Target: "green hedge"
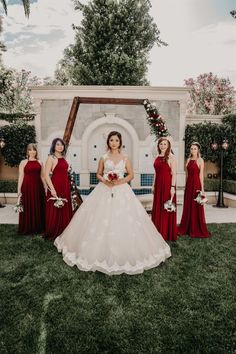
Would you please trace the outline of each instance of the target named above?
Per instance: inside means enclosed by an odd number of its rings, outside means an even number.
[[[219,124],[208,122],[190,125],[186,126],[184,141],[185,139],[185,156],[188,157],[191,144],[194,141],[198,141],[201,145],[201,154],[205,161],[210,161],[219,163],[220,156],[219,151],[211,151],[211,142],[216,141],[220,144],[224,139],[228,139],[230,145],[228,151],[224,152],[224,163],[223,178],[229,180],[236,180],[236,114],[231,114],[226,116],[222,120],[222,124]]]
[[[0,136],[4,137],[6,145],[1,151],[1,152],[5,159],[5,163],[9,166],[13,167],[18,166],[21,160],[26,158],[26,148],[29,143],[35,143],[36,139],[35,127],[22,122],[17,122],[19,123],[14,123],[0,127]]]
[[[17,193],[17,180],[0,180],[0,193]]]
[[[204,187],[205,191],[218,191],[219,187],[219,179],[205,179],[204,182]],[[228,193],[236,195],[236,181],[232,180],[223,180],[223,191]]]

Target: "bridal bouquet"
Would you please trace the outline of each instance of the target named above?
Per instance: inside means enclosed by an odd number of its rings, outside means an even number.
[[[110,182],[119,180],[120,177],[118,172],[117,174],[116,172],[111,170],[111,171],[108,172],[104,174],[104,178],[108,181],[110,181]],[[111,189],[111,197],[113,197],[114,196],[113,191],[113,189]]]
[[[109,181],[115,181],[119,179],[119,177],[117,173],[113,171],[110,171],[106,174],[105,174],[104,178],[108,180]]]
[[[168,211],[169,212],[174,212],[176,211],[176,207],[175,203],[173,203],[172,199],[169,200],[164,203],[164,209]]]
[[[17,213],[23,212],[24,211],[23,206],[21,200],[21,194],[18,198],[16,205],[13,207],[13,210]]]
[[[49,201],[50,200],[54,200],[55,202],[54,201],[54,206],[58,208],[62,208],[65,204],[67,202],[68,202],[66,198],[56,197],[51,197],[47,200]]]
[[[195,201],[199,204],[202,205],[206,204],[208,201],[208,200],[203,192],[198,190],[197,193],[198,193],[195,199],[193,200]]]

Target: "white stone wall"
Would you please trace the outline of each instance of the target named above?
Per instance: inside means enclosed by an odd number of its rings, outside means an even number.
[[[89,188],[89,172],[96,172],[97,165],[99,158],[105,151],[106,136],[112,130],[119,130],[123,137],[124,152],[128,154],[133,166],[135,176],[131,187],[140,188],[140,174],[145,173],[149,174],[153,173],[153,161],[156,155],[156,143],[154,137],[150,135],[150,131],[146,119],[146,113],[143,106],[103,105],[82,104],[79,109],[71,139],[67,157],[72,164],[74,171],[80,174],[80,186],[85,188]],[[172,87],[159,87],[93,86],[59,87],[32,87],[32,94],[35,104],[36,118],[35,122],[38,145],[42,160],[46,160],[52,139],[63,136],[72,101],[75,96],[88,97],[102,97],[148,99],[156,104],[160,112],[166,121],[173,138],[173,148],[178,160],[178,186],[184,186],[185,181],[184,164],[184,144],[183,139],[186,122],[186,109],[187,89]]]

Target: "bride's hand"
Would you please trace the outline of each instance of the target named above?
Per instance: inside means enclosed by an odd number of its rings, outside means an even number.
[[[122,184],[122,180],[120,179],[116,180],[115,179],[112,183],[114,184],[112,185],[118,185]]]
[[[105,179],[103,183],[107,186],[111,188],[112,188],[113,184],[112,182],[106,180]]]

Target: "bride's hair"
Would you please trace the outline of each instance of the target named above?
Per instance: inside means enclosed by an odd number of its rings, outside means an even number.
[[[122,137],[120,133],[116,131],[113,131],[109,133],[107,139],[107,143],[106,141],[107,145],[107,148],[110,149],[109,142],[110,138],[113,136],[117,136],[120,142],[119,147],[120,150],[122,146]]]

